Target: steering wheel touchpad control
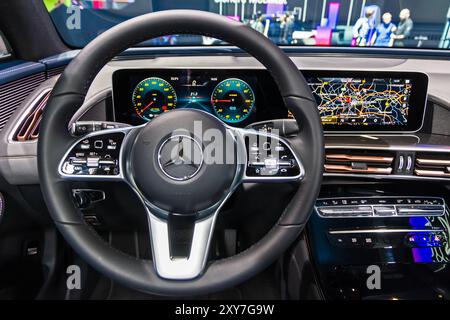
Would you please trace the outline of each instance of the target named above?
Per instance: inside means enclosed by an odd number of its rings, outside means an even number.
[[[90,136],[89,135],[76,143],[64,158],[60,166],[60,174],[67,176],[120,176],[119,159],[121,147],[125,134],[121,132],[115,132],[113,133],[98,134]]]
[[[302,171],[297,160],[288,144],[280,139],[270,135],[252,134],[247,134],[245,137],[245,141],[248,154],[248,164],[246,170],[246,176],[249,177],[268,178],[273,177],[277,178],[300,176]]]

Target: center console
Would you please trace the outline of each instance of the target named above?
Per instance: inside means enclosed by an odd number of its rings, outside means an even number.
[[[438,189],[432,184],[391,184],[342,186],[325,186],[322,196],[318,199],[308,227],[308,239],[313,261],[317,268],[319,282],[326,297],[332,299],[400,299],[404,298],[437,299],[448,298],[450,273],[449,267],[450,257],[449,228],[450,224],[447,191]],[[367,284],[373,266],[380,267],[380,288],[369,288]]]

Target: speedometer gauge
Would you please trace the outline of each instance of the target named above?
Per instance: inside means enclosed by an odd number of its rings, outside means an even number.
[[[248,84],[242,80],[235,78],[230,78],[219,83],[214,90],[211,97],[211,102],[215,113],[222,121],[229,123],[238,123],[248,118],[254,108],[255,100],[254,92]]]
[[[151,77],[141,81],[134,89],[132,99],[135,112],[138,116],[147,121],[150,121],[162,113],[167,112],[175,108],[177,103],[177,97],[174,89],[166,80],[155,77]]]

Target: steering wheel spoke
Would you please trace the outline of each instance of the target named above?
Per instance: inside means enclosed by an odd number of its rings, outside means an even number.
[[[215,224],[217,214],[217,210],[203,218],[196,218],[196,215],[180,215],[170,214],[164,218],[155,214],[147,206],[148,223],[149,223],[153,262],[156,272],[161,278],[173,280],[186,280],[193,279],[201,275],[205,268]]]
[[[294,150],[290,144],[289,140],[279,136],[276,132],[259,131],[252,129],[234,129],[236,135],[245,154],[245,168],[243,172],[242,182],[282,182],[299,181],[303,179],[305,172],[300,156]]]
[[[127,138],[135,127],[125,127],[123,128],[111,129],[93,132],[82,137],[75,142],[69,149],[61,160],[58,169],[59,174],[63,179],[74,180],[124,180],[124,172],[125,168],[123,159],[123,155],[126,144]]]

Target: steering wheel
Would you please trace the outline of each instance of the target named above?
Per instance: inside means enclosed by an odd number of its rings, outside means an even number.
[[[198,295],[221,290],[241,283],[269,266],[296,240],[308,219],[321,186],[324,153],[322,128],[316,104],[307,83],[292,61],[275,45],[263,35],[240,23],[212,13],[189,10],[171,10],[139,16],[118,25],[103,33],[85,47],[67,67],[53,89],[42,119],[38,147],[38,166],[42,192],[52,218],[64,238],[83,259],[101,273],[126,286],[149,293],[174,296]],[[142,126],[97,131],[80,138],[72,136],[68,130],[68,123],[83,101],[93,79],[106,63],[129,47],[148,39],[173,34],[198,34],[220,39],[239,47],[258,60],[270,72],[278,87],[286,107],[291,111],[299,126],[295,133],[285,137],[272,132],[230,127],[208,113],[190,109],[173,110]],[[152,260],[137,259],[115,249],[98,236],[96,232],[84,222],[81,214],[74,204],[69,187],[71,181],[125,181],[139,197],[147,214],[152,252]],[[297,186],[297,191],[277,222],[263,238],[246,250],[228,258],[212,261],[207,258],[216,220],[222,206],[239,184],[245,182],[277,183],[288,182]],[[89,153],[93,143],[100,140],[109,155]],[[264,159],[259,159],[258,147],[262,144],[270,150]],[[204,138],[207,132],[223,137],[219,139]],[[222,154],[226,161],[217,161],[217,154]]]

